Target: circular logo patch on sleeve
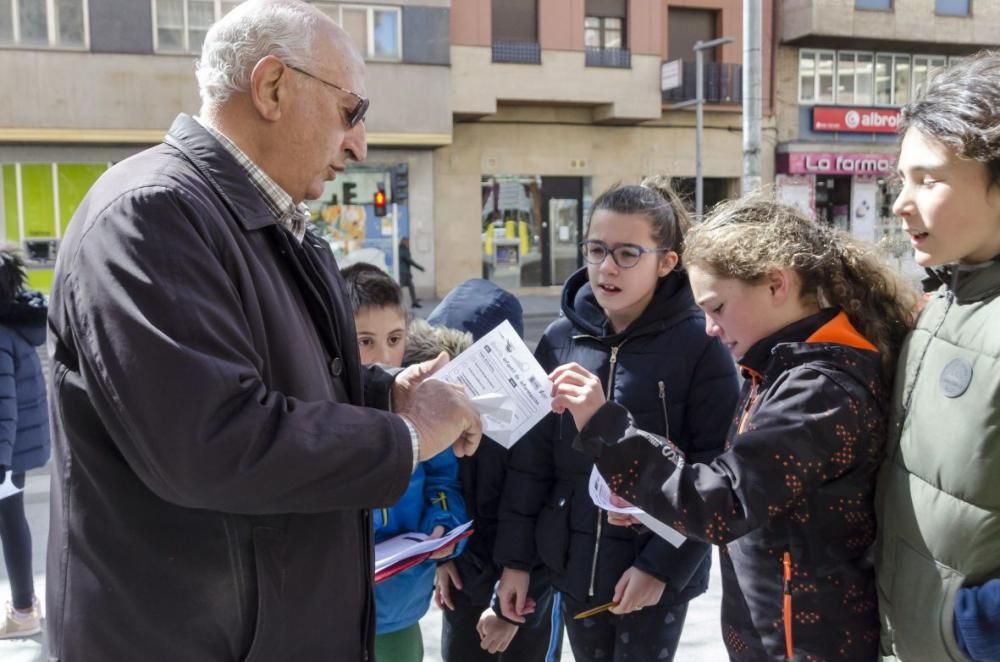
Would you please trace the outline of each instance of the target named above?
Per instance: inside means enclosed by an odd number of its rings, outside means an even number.
[[[956,398],[964,394],[971,382],[973,371],[971,363],[967,360],[963,358],[955,358],[948,362],[942,371],[940,377],[940,386],[945,396],[952,398]]]

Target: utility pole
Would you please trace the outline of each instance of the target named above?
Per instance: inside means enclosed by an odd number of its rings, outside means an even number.
[[[761,0],[743,0],[743,91],[742,114],[743,156],[743,172],[741,193],[745,195],[761,188],[761,169],[760,164],[761,146],[762,96],[762,13]]]
[[[702,218],[704,210],[703,181],[703,135],[704,129],[703,124],[704,88],[704,51],[733,41],[732,37],[723,37],[704,42],[699,39],[693,47],[696,57],[696,191],[696,203],[695,210],[697,221]]]

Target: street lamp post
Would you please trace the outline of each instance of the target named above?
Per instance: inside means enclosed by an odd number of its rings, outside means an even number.
[[[697,41],[693,47],[696,58],[696,99],[675,104],[670,108],[675,109],[687,107],[691,105],[696,105],[696,179],[695,194],[696,202],[695,209],[696,219],[700,220],[704,211],[703,186],[703,117],[704,95],[704,51],[735,41],[732,37],[723,37],[707,41]]]

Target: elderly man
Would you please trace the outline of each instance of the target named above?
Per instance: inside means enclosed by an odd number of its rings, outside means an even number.
[[[50,312],[55,452],[48,576],[50,660],[91,661],[365,660],[371,657],[374,626],[370,508],[390,505],[403,493],[415,464],[453,445],[460,456],[476,450],[479,420],[462,392],[427,377],[437,362],[392,376],[360,365],[349,303],[331,252],[306,229],[303,199],[320,196],[326,181],[366,154],[364,63],[339,27],[318,11],[297,0],[248,0],[210,30],[197,71],[203,103],[199,119],[180,115],[163,143],[110,169],[87,195],[71,224],[60,253]]]

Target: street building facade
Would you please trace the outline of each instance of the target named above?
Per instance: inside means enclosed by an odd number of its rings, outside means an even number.
[[[969,0],[781,0],[776,17],[778,42],[775,60],[775,116],[776,120],[775,183],[779,196],[824,221],[848,231],[865,240],[877,242],[885,257],[914,279],[923,273],[913,261],[909,241],[892,211],[896,151],[899,147],[896,132],[900,107],[918,95],[933,75],[959,58],[1000,43],[1000,3]]]

